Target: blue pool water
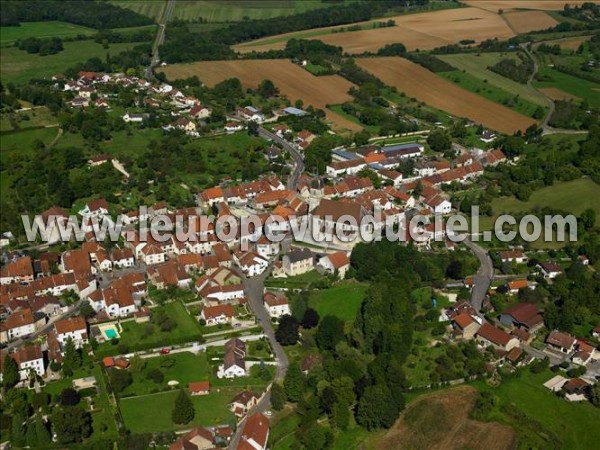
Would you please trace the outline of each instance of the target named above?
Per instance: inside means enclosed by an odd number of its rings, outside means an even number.
[[[108,329],[104,330],[104,332],[105,336],[109,339],[113,339],[117,337],[117,331],[111,328],[112,329]]]

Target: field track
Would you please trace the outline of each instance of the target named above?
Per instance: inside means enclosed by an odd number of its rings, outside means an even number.
[[[339,104],[351,100],[348,90],[354,85],[338,75],[316,77],[288,60],[241,60],[239,61],[211,61],[188,64],[179,64],[165,67],[161,69],[169,79],[185,78],[196,75],[206,84],[211,87],[224,79],[238,77],[244,86],[255,89],[263,79],[270,79],[280,91],[284,95],[293,103],[298,99],[302,99],[305,106],[312,105],[317,108],[325,110],[327,118],[340,128],[358,132],[363,127],[333,112],[326,109],[326,105]]]
[[[558,24],[557,21],[544,11],[519,11],[515,12],[509,12],[502,15],[508,21],[514,30],[518,32],[519,34],[534,31],[543,30],[554,26]]]
[[[524,130],[536,122],[532,119],[457,86],[453,83],[436,75],[423,67],[403,58],[398,57],[380,58],[365,58],[356,60],[358,65],[381,79],[384,83],[393,86],[410,97],[414,97],[423,102],[458,117],[465,117],[492,129],[510,134],[518,130]]]
[[[512,9],[527,9],[550,10],[563,10],[565,4],[567,3],[573,6],[582,4],[590,0],[508,0],[463,0],[463,3],[486,10],[496,12],[500,9],[506,11]]]
[[[490,38],[506,39],[512,37],[514,33],[503,19],[495,13],[476,8],[460,8],[413,14],[391,17],[397,23],[394,27],[375,29],[365,29],[358,31],[331,34],[331,29],[340,26],[311,30],[306,39],[318,39],[332,45],[342,46],[347,53],[375,52],[386,44],[401,42],[410,50],[420,49],[425,50],[457,42],[468,37],[476,41],[480,41]],[[253,51],[262,51],[285,48],[285,40],[300,35],[304,32],[296,32],[265,38],[235,46],[234,49],[242,53]]]

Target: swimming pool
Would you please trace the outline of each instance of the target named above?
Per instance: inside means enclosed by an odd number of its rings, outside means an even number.
[[[118,334],[116,330],[112,328],[109,328],[104,330],[104,335],[105,333],[106,338],[111,339],[117,338],[118,336]]]

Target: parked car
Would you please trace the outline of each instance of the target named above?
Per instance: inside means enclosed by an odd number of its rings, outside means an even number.
[[[169,354],[171,350],[168,348],[162,348],[160,351],[161,354]]]

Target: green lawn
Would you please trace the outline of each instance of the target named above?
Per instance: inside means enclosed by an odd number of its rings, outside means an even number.
[[[478,389],[492,391],[500,400],[500,404],[493,412],[490,419],[495,421],[506,422],[516,430],[521,442],[520,448],[551,448],[540,443],[544,436],[557,435],[562,442],[553,442],[555,448],[576,449],[596,448],[600,438],[600,409],[594,407],[587,402],[579,403],[571,403],[556,396],[547,389],[543,387],[543,383],[556,375],[548,370],[539,374],[532,374],[527,370],[523,370],[519,377],[507,379],[499,387],[493,388],[482,382],[474,383]],[[506,412],[512,407],[523,413],[526,417],[516,416]],[[534,444],[534,447],[524,446]]]
[[[59,37],[62,38],[74,37],[80,35],[84,35],[88,36],[97,33],[95,29],[69,23],[57,21],[50,21],[46,22],[22,22],[19,26],[1,27],[0,32],[0,46],[4,47],[12,44],[19,39],[23,39],[32,37],[41,38]]]
[[[345,282],[329,288],[310,292],[312,293],[309,301],[309,305],[318,311],[320,316],[333,315],[338,317],[345,321],[353,321],[363,301],[368,285],[352,282]]]
[[[206,353],[203,352],[196,355],[189,352],[177,353],[168,355],[145,359],[146,365],[142,372],[133,374],[133,383],[124,390],[121,394],[122,396],[143,395],[152,393],[161,390],[165,390],[169,388],[167,383],[172,380],[178,381],[181,388],[186,388],[190,382],[208,380],[211,374],[211,370],[206,357]],[[158,369],[162,371],[165,377],[163,383],[157,384],[147,378],[147,374],[154,369]],[[170,363],[175,363],[169,367]]]
[[[313,9],[332,6],[319,0],[201,0],[199,1],[178,1],[175,6],[172,18],[184,19],[193,21],[202,18],[210,22],[231,22],[242,21],[246,17],[250,19],[264,19],[301,13]],[[113,1],[110,2],[153,18],[158,18],[162,12],[163,3],[135,0],[127,1]]]
[[[435,55],[439,58],[455,67],[460,71],[465,71],[467,75],[478,80],[482,83],[486,80],[485,86],[494,91],[504,93],[508,96],[513,96],[518,95],[524,101],[545,107],[546,103],[543,96],[528,89],[526,85],[512,80],[494,72],[487,68],[493,65],[501,59],[505,58],[516,59],[516,53],[483,53],[479,54],[473,53],[465,53],[467,54]],[[462,86],[471,90],[471,82],[465,82]],[[479,94],[487,97],[484,92]],[[497,101],[495,98],[490,99]],[[442,74],[447,78],[446,74]]]
[[[520,97],[515,100],[517,94],[516,91],[506,91],[467,72],[456,71],[450,72],[442,72],[438,74],[461,87],[479,95],[492,101],[503,105],[515,111],[525,115],[531,117],[539,106],[539,104],[530,102]]]
[[[195,410],[195,415],[192,424],[177,426],[172,423],[171,416],[175,401],[178,394],[177,390],[136,397],[120,399],[120,409],[127,428],[136,433],[159,432],[188,428],[192,425],[211,426],[223,423],[230,423],[234,422],[234,416],[228,409],[228,404],[235,395],[240,392],[240,388],[226,388],[216,392],[212,392],[208,395],[191,397]]]
[[[545,187],[534,192],[528,201],[524,202],[512,197],[506,197],[494,199],[492,205],[493,211],[496,216],[503,213],[528,211],[538,207],[550,207],[567,211],[574,214],[579,214],[584,210],[588,208],[594,209],[599,216],[600,214],[600,203],[597,198],[600,198],[600,186],[588,178],[582,178],[577,180],[561,183],[557,183],[553,186]]]
[[[304,68],[312,74],[316,76],[320,75],[321,73],[328,72],[330,68],[317,64],[308,63]]]
[[[105,59],[107,53],[115,55],[140,43],[127,43],[111,44],[107,50],[102,45],[90,40],[85,41],[69,42],[64,42],[64,50],[54,55],[42,56],[27,53],[14,47],[2,49],[2,56],[0,64],[0,75],[3,82],[23,83],[33,78],[49,77],[57,73],[61,73],[78,62],[84,62],[88,59],[94,57]]]
[[[164,306],[166,314],[178,324],[172,331],[162,332],[156,324],[153,328],[153,333],[147,334],[148,323],[143,323],[139,324],[134,321],[123,322],[121,335],[118,346],[107,343],[101,344],[96,352],[99,356],[114,355],[120,353],[119,347],[123,344],[127,345],[130,351],[134,351],[137,349],[168,346],[174,343],[180,343],[191,342],[198,339],[202,335],[199,323],[191,316],[187,312],[183,305],[178,301],[174,301]]]
[[[537,81],[533,83],[536,88],[543,88],[554,87],[588,101],[589,105],[595,107],[600,107],[600,92],[598,84],[560,72],[549,67],[541,66],[538,75],[544,81]]]

